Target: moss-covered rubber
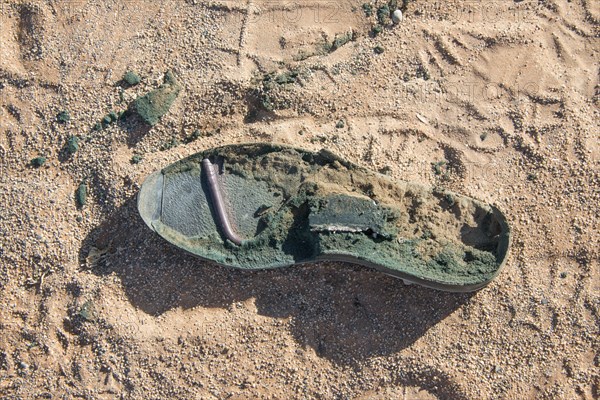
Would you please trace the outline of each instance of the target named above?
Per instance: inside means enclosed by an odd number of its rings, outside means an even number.
[[[444,190],[407,182],[399,182],[346,161],[325,150],[314,152],[275,144],[245,144],[213,148],[183,159],[149,176],[142,186],[138,198],[138,209],[146,224],[169,242],[202,258],[227,266],[249,270],[283,267],[301,263],[329,260],[361,264],[414,283],[441,290],[462,292],[476,290],[488,284],[499,272],[507,257],[510,243],[510,229],[503,214],[496,208],[474,199]]]

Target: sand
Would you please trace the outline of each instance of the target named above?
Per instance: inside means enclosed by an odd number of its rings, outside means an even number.
[[[599,2],[584,0],[470,2],[411,1],[399,26],[385,24],[375,36],[376,12],[366,18],[361,2],[107,1],[24,2],[3,0],[0,4],[0,200],[0,398],[160,398],[519,399],[591,399],[600,397],[600,294],[599,249],[600,155]],[[450,294],[415,286],[366,268],[340,263],[312,264],[272,271],[244,272],[211,265],[183,253],[147,229],[136,212],[135,197],[141,183],[152,172],[186,156],[214,146],[245,142],[275,142],[317,150],[324,147],[355,163],[398,179],[439,186],[495,205],[506,213],[514,233],[512,252],[504,271],[487,287],[473,294]],[[170,69],[182,87],[170,110],[153,128],[131,119],[100,123],[113,110],[117,116],[137,98],[159,87]],[[127,70],[139,73],[141,83],[127,88],[120,82]],[[75,195],[82,182],[87,189],[85,205]],[[70,136],[80,137],[74,155],[68,146]],[[33,167],[30,160],[42,156],[47,160],[41,167]]]

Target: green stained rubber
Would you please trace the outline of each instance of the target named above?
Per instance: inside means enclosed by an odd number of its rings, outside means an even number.
[[[362,264],[406,280],[437,289],[451,291],[473,291],[485,286],[499,273],[506,259],[510,245],[510,231],[504,215],[496,208],[474,199],[437,188],[426,187],[415,183],[399,182],[346,161],[324,150],[317,153],[281,145],[265,144],[246,144],[225,146],[204,151],[177,162],[151,175],[143,184],[138,197],[138,209],[146,224],[169,242],[196,255],[219,264],[248,270],[283,267],[299,263],[329,260]],[[220,185],[232,225],[244,240],[239,246],[227,241],[218,225],[208,183],[201,166],[203,158],[208,158],[220,168]]]

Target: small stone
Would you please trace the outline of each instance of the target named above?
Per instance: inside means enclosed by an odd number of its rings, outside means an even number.
[[[377,54],[381,54],[386,50],[383,47],[378,45],[374,48],[374,52]]]
[[[84,207],[87,201],[87,186],[85,182],[82,182],[79,186],[76,192],[76,198],[77,204],[79,208]]]
[[[183,142],[187,144],[188,144],[196,140],[202,136],[202,132],[200,130],[196,129],[189,135],[184,138]]]
[[[42,156],[40,156],[31,160],[31,165],[36,168],[43,166],[46,161],[46,158]]]
[[[364,3],[362,6],[364,12],[367,17],[368,17],[372,16],[373,12],[373,10],[372,5],[368,3]]]
[[[377,17],[380,24],[385,25],[388,21],[389,16],[390,18],[390,10],[388,5],[386,4],[385,4],[377,9]]]
[[[70,121],[70,116],[68,112],[69,111],[61,111],[56,117],[58,122],[61,123],[65,123],[69,121]]]
[[[67,141],[67,152],[72,155],[76,153],[78,151],[79,147],[79,138],[76,136],[70,136]]]
[[[95,318],[94,313],[95,315],[94,305],[92,301],[86,301],[81,307],[78,313],[80,317],[86,321],[93,321]]]
[[[141,79],[139,75],[136,73],[132,71],[128,71],[123,77],[123,81],[129,86],[134,86],[140,83]]]
[[[394,24],[398,24],[402,21],[403,17],[403,14],[401,10],[398,9],[394,11],[392,15],[392,20]]]

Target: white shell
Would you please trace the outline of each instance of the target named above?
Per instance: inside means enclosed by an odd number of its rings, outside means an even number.
[[[396,24],[400,23],[402,21],[403,17],[402,11],[398,9],[394,11],[392,15],[392,21]]]

